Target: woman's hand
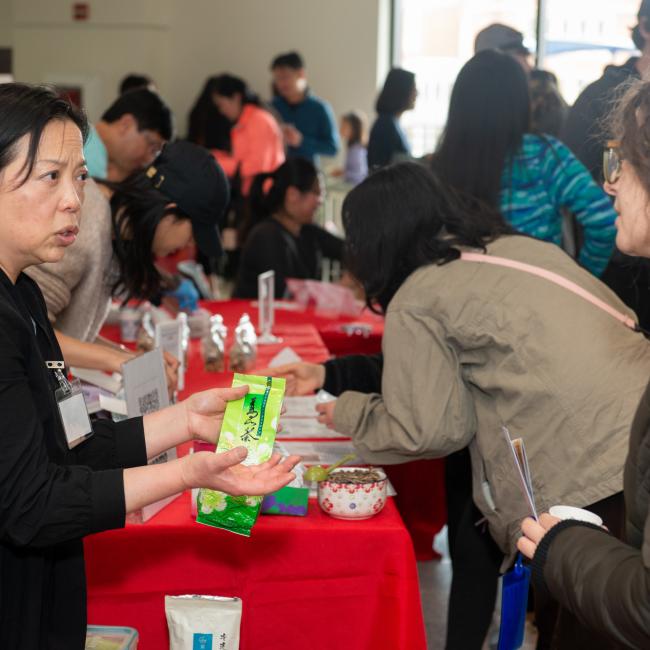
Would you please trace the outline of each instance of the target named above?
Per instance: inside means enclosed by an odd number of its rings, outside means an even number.
[[[178,372],[180,365],[180,361],[170,353],[166,351],[163,351],[163,358],[167,384],[170,400],[178,386]]]
[[[191,440],[200,440],[214,444],[218,439],[227,402],[241,398],[248,393],[248,386],[233,388],[217,388],[193,394],[185,400],[177,404],[144,416],[143,421],[147,457],[151,459],[165,450]]]
[[[247,453],[245,448],[239,447],[223,453],[199,452],[165,463],[124,469],[124,491],[126,511],[131,512],[158,500],[190,488],[199,488],[203,487],[218,490],[233,495],[259,496],[273,492],[290,483],[296,477],[291,471],[300,459],[296,456],[291,456],[280,462],[280,455],[274,455],[268,462],[258,465],[245,466],[240,463],[246,458]]]
[[[290,456],[283,460],[279,454],[274,454],[269,461],[258,465],[246,466],[241,464],[247,454],[245,447],[238,447],[223,453],[199,452],[183,457],[181,470],[183,482],[186,489],[195,488],[207,488],[221,491],[234,496],[242,495],[257,496],[268,494],[278,490],[292,481],[296,476],[291,471],[300,460],[299,456]]]
[[[328,428],[333,429],[335,428],[334,423],[334,412],[336,404],[336,400],[332,400],[327,402],[318,404],[316,406],[316,410],[318,413],[318,421],[323,424],[325,424]]]
[[[234,388],[217,388],[193,394],[182,403],[185,408],[187,425],[187,432],[190,439],[200,440],[211,443],[217,442],[227,402],[243,398],[249,391],[248,385]]]
[[[539,518],[539,522],[531,518],[527,518],[523,520],[521,527],[523,535],[517,542],[517,546],[520,552],[530,559],[532,559],[537,549],[537,547],[546,533],[561,520],[544,512]]]
[[[105,369],[110,372],[121,373],[123,364],[133,359],[137,356],[135,352],[125,349],[110,348],[106,346],[99,346],[98,344],[97,349],[101,353],[105,359]]]
[[[299,396],[311,394],[322,388],[325,382],[325,367],[321,364],[316,364],[304,362],[298,362],[258,371],[260,375],[264,376],[283,377],[286,381],[286,394],[289,396]]]
[[[292,124],[283,124],[281,128],[285,141],[289,147],[300,147],[303,140],[303,134]]]

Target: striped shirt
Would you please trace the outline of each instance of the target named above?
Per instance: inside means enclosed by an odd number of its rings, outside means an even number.
[[[563,143],[548,135],[541,136],[525,134],[521,150],[504,170],[501,187],[501,210],[505,218],[518,230],[539,239],[562,245],[562,209],[572,213],[583,228],[584,241],[579,254],[579,262],[594,275],[600,276],[606,267],[613,250],[616,231],[614,224],[616,217],[611,201],[602,188],[597,185],[588,171]]]

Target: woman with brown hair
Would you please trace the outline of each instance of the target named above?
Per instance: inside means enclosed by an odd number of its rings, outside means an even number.
[[[624,485],[627,525],[625,542],[618,540],[605,529],[591,524],[573,520],[560,521],[544,512],[537,521],[526,519],[522,525],[523,536],[518,543],[519,549],[532,560],[533,578],[537,591],[548,593],[583,622],[612,639],[613,647],[650,649],[650,384],[642,397],[633,422],[624,474]],[[616,245],[625,254],[650,258],[650,83],[646,82],[631,87],[613,114],[613,132],[619,140],[608,143],[604,158],[605,188],[615,199],[617,236]]]

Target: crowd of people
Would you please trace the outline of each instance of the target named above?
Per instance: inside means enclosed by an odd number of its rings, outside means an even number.
[[[321,279],[324,258],[342,263],[370,308],[386,317],[381,355],[335,358],[322,365],[298,363],[274,369],[296,396],[324,388],[338,398],[318,406],[319,421],[349,435],[365,461],[384,465],[445,456],[449,543],[453,569],[446,635],[448,650],[481,649],[493,619],[499,579],[520,552],[531,561],[538,649],[650,648],[650,279],[644,259],[650,257],[650,1],[643,0],[631,37],[641,54],[587,86],[572,107],[563,102],[554,74],[533,68],[522,34],[507,25],[490,25],[476,36],[474,56],[460,69],[451,94],[447,123],[434,152],[416,160],[399,118],[418,101],[415,74],[392,68],[378,95],[371,129],[362,113],[351,109],[336,120],[330,105],[311,91],[302,55],[287,51],[271,61],[272,99],[266,104],[242,78],[226,72],[209,78],[190,114],[186,137],[178,140],[173,115],[149,76],[126,76],[114,101],[95,124],[51,89],[16,82],[0,87],[0,648],[83,648],[86,625],[82,538],[88,534],[124,525],[125,514],[185,489],[206,486],[233,494],[267,494],[292,481],[296,457],[250,466],[241,448],[222,454],[196,453],[162,465],[147,465],[147,459],[188,439],[216,441],[226,402],[244,396],[246,389],[212,389],[154,414],[121,422],[94,421],[92,437],[77,446],[59,415],[58,392],[67,381],[56,364],[116,372],[134,353],[100,340],[111,299],[158,302],[166,296],[193,299],[198,289],[162,271],[156,260],[194,244],[207,273],[231,273],[235,298],[256,298],[258,274],[275,270],[275,296],[288,296],[287,278]],[[315,222],[324,194],[321,157],[336,155],[345,142],[345,165],[331,173],[350,187],[342,209],[344,233],[333,234]],[[524,438],[540,517],[531,519],[502,427]],[[598,513],[605,526],[551,517],[546,511],[559,503]],[[175,386],[178,360],[165,356],[168,384]]]

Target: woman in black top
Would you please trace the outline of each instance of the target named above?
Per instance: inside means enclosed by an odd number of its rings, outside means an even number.
[[[290,480],[295,457],[278,465],[277,457],[264,466],[246,468],[240,464],[246,452],[239,448],[224,454],[198,453],[161,465],[146,466],[147,459],[188,439],[216,440],[226,400],[241,397],[247,390],[214,390],[200,393],[168,409],[117,424],[107,421],[95,423],[91,437],[70,449],[54,392],[60,387],[69,388],[64,372],[49,369],[63,358],[48,319],[44,300],[36,284],[22,272],[30,265],[58,261],[76,238],[86,172],[82,147],[87,125],[82,115],[48,89],[18,84],[0,85],[0,648],[16,650],[82,650],[85,644],[86,624],[85,584],[82,536],[123,525],[127,513],[191,487],[205,486],[237,494],[262,494],[278,488]]]
[[[322,202],[322,192],[317,170],[311,162],[301,158],[290,158],[274,172],[256,176],[250,191],[251,223],[244,235],[244,243],[238,276],[233,296],[237,298],[257,298],[258,275],[269,270],[275,270],[275,296],[279,298],[286,297],[286,278],[321,279],[322,257],[341,261],[343,253],[343,240],[312,223],[315,213]]]
[[[369,172],[411,156],[411,147],[406,135],[399,122],[402,113],[414,108],[417,97],[417,92],[415,76],[412,72],[399,68],[395,68],[390,70],[376,102],[377,117],[371,128],[367,150],[368,166]]]

